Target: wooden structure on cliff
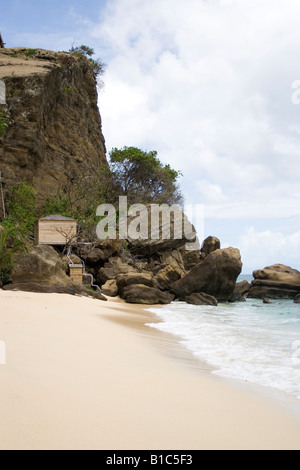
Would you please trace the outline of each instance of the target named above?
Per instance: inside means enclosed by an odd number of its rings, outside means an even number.
[[[46,217],[45,217],[38,220],[35,226],[35,240],[37,244],[56,245],[66,245],[72,241],[76,241],[77,231],[77,221],[74,219],[72,219],[58,215],[51,215]]]
[[[36,222],[35,229],[35,240],[37,244],[41,244],[53,246],[53,245],[58,246],[70,245],[77,242],[78,227],[77,220],[58,215],[51,215],[40,219]],[[70,276],[75,284],[81,285],[83,282],[83,277],[84,269],[83,264],[74,264],[67,254],[67,256],[70,260],[69,271]]]
[[[0,48],[5,48],[5,43],[3,41],[1,33],[0,34]]]

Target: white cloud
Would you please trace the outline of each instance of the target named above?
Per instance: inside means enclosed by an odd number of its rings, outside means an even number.
[[[204,203],[207,216],[232,221],[248,218],[266,220],[265,230],[259,232],[260,241],[272,236],[268,231],[269,220],[299,216],[300,204],[298,150],[300,146],[299,118],[300,106],[293,104],[292,97],[296,90],[291,86],[300,76],[300,67],[297,60],[300,43],[299,29],[300,2],[292,0],[154,0],[115,0],[109,2],[106,12],[99,21],[90,26],[90,36],[99,42],[99,53],[108,64],[105,92],[99,98],[108,151],[112,146],[134,145],[158,151],[160,158],[183,172],[182,186],[188,202]],[[255,247],[241,238],[247,252]],[[273,239],[279,241],[279,235],[275,233]]]
[[[250,272],[256,269],[260,269],[272,264],[284,264],[300,270],[300,262],[299,258],[300,246],[300,231],[286,235],[281,232],[273,232],[269,230],[257,232],[254,227],[250,227],[245,233],[241,235],[239,242],[239,247],[241,252],[244,265],[244,272]],[[295,265],[295,259],[297,260]]]

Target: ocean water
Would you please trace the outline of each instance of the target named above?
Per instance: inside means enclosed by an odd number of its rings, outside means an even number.
[[[300,304],[296,304],[291,300],[271,300],[271,304],[264,304],[262,300],[256,299],[247,299],[246,302],[228,303],[220,303],[217,307],[209,306],[195,306],[180,302],[174,302],[162,308],[151,308],[150,311],[158,316],[161,321],[147,325],[159,330],[176,335],[179,342],[192,352],[194,356],[205,362],[210,366],[212,373],[276,389],[286,393],[300,400]]]

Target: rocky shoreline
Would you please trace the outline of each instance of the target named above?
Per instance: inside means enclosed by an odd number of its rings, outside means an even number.
[[[174,249],[174,240],[157,240],[155,245],[148,240],[139,241],[134,247],[134,256],[131,250],[134,242],[119,240],[99,240],[92,245],[75,245],[71,257],[73,263],[84,263],[85,273],[89,275],[82,286],[74,284],[68,273],[70,259],[60,254],[58,250],[46,245],[38,245],[28,254],[16,261],[12,274],[12,283],[4,286],[4,290],[21,290],[35,292],[51,292],[90,296],[100,300],[106,300],[106,296],[113,297],[118,296],[128,303],[151,305],[160,304],[168,304],[176,299],[195,305],[218,305],[218,302],[230,302],[243,301],[247,298],[260,298],[267,302],[270,299],[293,299],[300,304],[300,272],[287,266],[279,264],[254,271],[252,284],[246,281],[236,282],[242,270],[241,254],[237,248],[222,248],[219,240],[215,237],[209,236],[202,244],[201,248],[194,250],[187,249],[185,240],[177,241],[178,246]],[[89,288],[91,275],[102,291]],[[151,243],[151,250],[146,246]]]

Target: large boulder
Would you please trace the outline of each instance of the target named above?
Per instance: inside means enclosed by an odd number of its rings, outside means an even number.
[[[103,267],[99,269],[97,276],[97,284],[101,286],[101,285],[105,284],[108,280],[112,280],[117,278],[121,274],[127,274],[133,272],[135,273],[138,272],[134,267],[122,261],[120,257],[110,258],[109,262],[106,262]]]
[[[144,228],[141,232],[141,237],[135,237],[128,235],[128,245],[130,252],[134,255],[149,257],[156,253],[162,252],[168,250],[173,250],[190,243],[197,243],[197,238],[195,229],[188,219],[186,215],[177,207],[170,208],[166,205],[159,206],[154,204],[147,207],[144,214],[140,220]],[[129,220],[129,226],[135,219]],[[162,211],[164,215],[159,215],[159,211]]]
[[[181,278],[182,276],[182,271],[176,263],[171,263],[159,271],[155,278],[158,287],[162,290],[169,290],[174,282]]]
[[[183,257],[183,253],[186,251],[184,246],[183,248],[172,250],[168,250],[161,252],[158,254],[159,262],[159,270],[162,269],[167,266],[171,265],[175,266],[176,265],[180,271],[182,277],[185,273],[186,275],[185,265]]]
[[[251,287],[251,285],[248,281],[244,280],[237,283],[231,296],[229,300],[231,302],[241,301],[245,300],[245,297],[248,293]]]
[[[12,284],[6,287],[7,290],[16,290],[32,292],[49,293],[63,293],[67,294],[89,296],[101,300],[108,300],[98,291],[93,291],[83,286],[75,285],[65,271],[65,264],[55,250],[51,246],[45,245],[37,245],[34,250],[18,260],[13,267],[12,276]]]
[[[184,247],[180,249],[180,251],[183,261],[184,269],[186,273],[196,266],[201,261],[203,257],[201,256],[200,251],[199,249],[195,250],[185,249],[185,247]]]
[[[120,296],[123,297],[124,289],[129,286],[138,284],[139,285],[144,285],[150,287],[154,287],[154,279],[152,274],[150,273],[137,273],[131,272],[133,273],[123,274],[119,275],[116,279],[116,282],[118,290]]]
[[[233,293],[236,283],[237,278],[241,272],[242,266],[241,258],[239,250],[235,248],[230,247],[225,249],[218,249],[209,254],[184,277],[174,283],[171,290],[179,299],[183,300],[193,293],[205,293],[215,297],[219,301],[228,301]]]
[[[101,288],[103,294],[110,297],[114,297],[118,296],[118,289],[117,285],[116,280],[108,280]]]
[[[275,264],[253,272],[254,279],[251,284],[252,284],[247,297],[256,298],[270,298],[277,299],[284,298],[293,299],[296,295],[300,293],[300,272],[297,270],[285,265],[279,264]]]
[[[89,250],[85,249],[85,253],[83,253],[83,257],[85,261],[88,266],[99,266],[97,265],[103,266],[104,262],[108,260],[111,256],[118,256],[122,253],[123,247],[123,240],[115,240],[106,238],[108,239],[97,242],[95,246]]]
[[[197,305],[205,305],[216,306],[219,304],[218,303],[215,297],[209,295],[204,293],[193,293],[185,298],[185,300],[188,304]]]
[[[168,304],[173,301],[175,296],[169,293],[162,292],[157,288],[144,285],[140,284],[134,284],[124,288],[123,294],[123,298],[127,303],[142,304],[150,305],[163,304]]]
[[[300,294],[297,294],[294,300],[294,303],[300,304]]]
[[[51,246],[45,245],[37,245],[34,250],[18,260],[15,264],[12,271],[12,278],[13,284],[35,283],[44,286],[72,286],[72,280],[66,273],[63,263],[57,252]]]
[[[200,250],[201,256],[202,259],[206,257],[209,254],[216,250],[221,248],[221,244],[219,239],[218,238],[213,236],[208,236],[203,242]]]

